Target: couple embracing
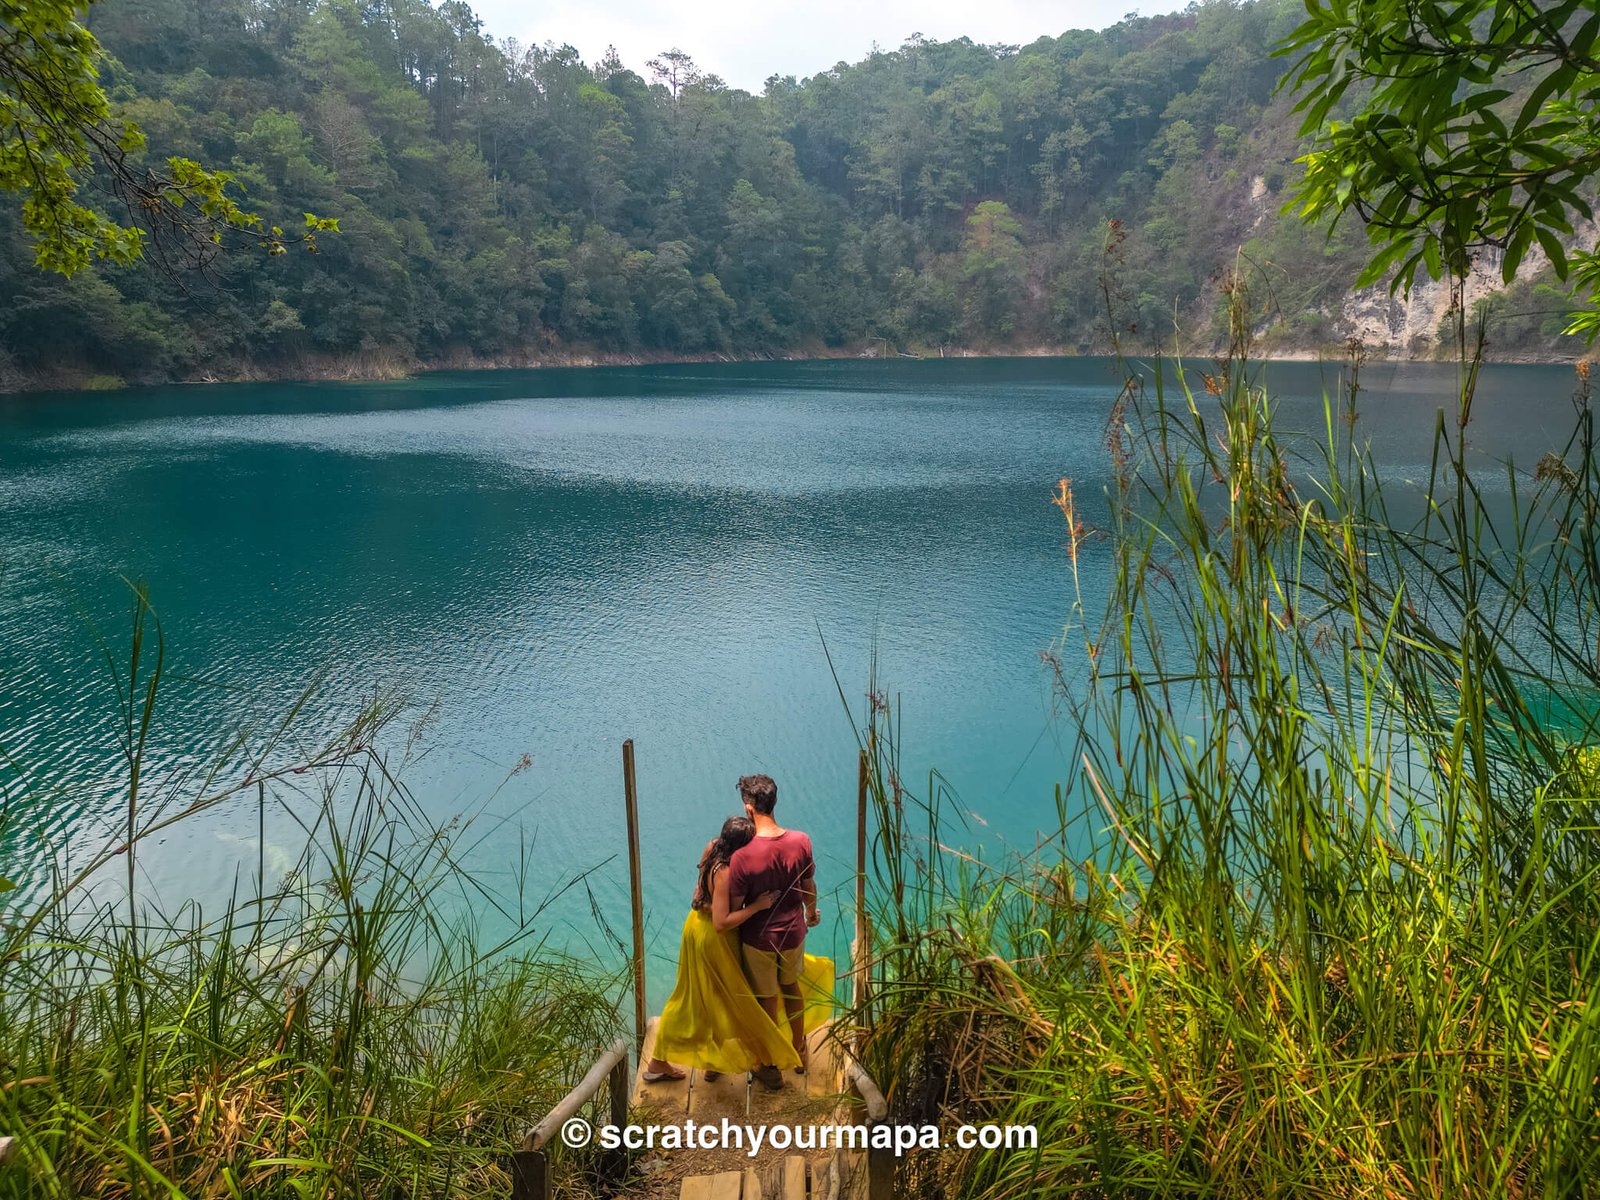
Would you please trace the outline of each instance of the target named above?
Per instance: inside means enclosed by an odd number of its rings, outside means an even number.
[[[658,1023],[653,1057],[646,1066],[645,1082],[684,1079],[680,1066],[699,1068],[709,1077],[747,1071],[770,1090],[782,1087],[784,1068],[803,1075],[807,1065],[807,1032],[825,1019],[832,1004],[833,966],[829,959],[803,953],[807,930],[819,922],[812,847],[806,833],[781,827],[775,817],[777,787],[768,775],[751,775],[738,781],[745,814],[729,818],[702,854],[690,913],[684,924],[676,985]]]

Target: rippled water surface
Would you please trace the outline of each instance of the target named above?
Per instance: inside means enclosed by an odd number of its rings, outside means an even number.
[[[166,635],[168,676],[153,741],[157,789],[202,766],[233,731],[266,728],[322,673],[300,727],[309,739],[388,684],[440,707],[405,778],[431,815],[476,814],[480,877],[507,883],[519,837],[530,840],[540,887],[587,866],[602,910],[626,913],[619,745],[637,741],[650,931],[655,952],[671,957],[697,850],[734,806],[737,775],[766,770],[780,781],[782,818],[814,832],[826,887],[840,882],[853,854],[854,740],[827,661],[829,653],[852,703],[864,693],[874,652],[880,681],[900,699],[908,764],[940,768],[992,841],[1026,842],[1053,822],[1066,742],[1041,656],[1060,636],[1072,599],[1060,514],[1047,501],[1063,475],[1091,500],[1106,483],[1103,426],[1116,386],[1109,364],[1094,359],[709,366],[435,375],[402,384],[196,387],[0,399],[0,736],[11,759],[53,791],[6,840],[6,857],[38,869],[45,850],[81,852],[120,819],[117,695],[99,640],[125,656],[129,605],[119,574],[148,581]],[[1559,368],[1492,368],[1476,425],[1481,448],[1532,465],[1568,420],[1571,373]],[[174,830],[145,860],[149,883],[165,896],[221,897],[256,851],[252,800]],[[1369,367],[1361,403],[1368,432],[1398,475],[1423,474],[1434,413],[1454,388],[1450,367]],[[1292,417],[1314,429],[1327,369],[1294,363],[1271,368]],[[556,910],[574,931],[589,928],[589,900],[570,897]],[[1092,606],[1102,561],[1092,550],[1084,568]]]

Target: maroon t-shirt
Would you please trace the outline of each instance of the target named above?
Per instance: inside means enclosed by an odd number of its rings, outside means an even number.
[[[729,902],[744,904],[769,891],[780,893],[773,906],[743,922],[738,928],[741,941],[759,950],[789,950],[804,944],[807,929],[804,898],[800,887],[814,877],[814,867],[811,844],[807,834],[794,830],[787,830],[775,837],[757,837],[733,853],[729,867]]]

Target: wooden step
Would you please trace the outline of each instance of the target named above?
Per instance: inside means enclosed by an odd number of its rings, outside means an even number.
[[[802,1155],[788,1155],[783,1161],[780,1176],[780,1200],[807,1200],[807,1178],[806,1161]]]
[[[744,1076],[724,1076],[714,1081],[707,1081],[702,1072],[695,1072],[692,1101],[688,1081],[647,1084],[643,1081],[643,1066],[653,1056],[658,1017],[652,1017],[647,1024],[645,1040],[634,1082],[631,1105],[678,1112],[701,1119],[719,1119],[723,1116],[743,1116],[745,1096]],[[809,1038],[810,1068],[803,1080],[791,1072],[785,1072],[785,1084],[813,1098],[825,1097],[848,1091],[839,1045],[831,1036],[833,1022],[829,1021],[813,1031]],[[763,1090],[757,1084],[756,1092],[759,1096]]]
[[[762,1191],[756,1171],[752,1168],[746,1168],[742,1171],[731,1171],[687,1177],[681,1183],[680,1200],[761,1200]],[[783,1177],[784,1187],[779,1200],[807,1200],[804,1188],[805,1174],[804,1160],[795,1155],[792,1161],[799,1164],[799,1192],[792,1192],[790,1182],[790,1160],[785,1160]]]
[[[742,1178],[740,1171],[730,1171],[713,1174],[694,1176],[684,1179],[679,1200],[741,1200]]]

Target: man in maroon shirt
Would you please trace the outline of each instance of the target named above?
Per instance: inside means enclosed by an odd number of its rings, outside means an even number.
[[[780,827],[773,816],[777,797],[776,783],[767,775],[743,776],[738,783],[746,812],[757,827],[753,840],[733,853],[729,866],[729,907],[740,910],[747,900],[773,891],[778,897],[771,907],[739,925],[743,963],[756,997],[769,1016],[782,1027],[777,998],[781,994],[794,1045],[805,1070],[807,1051],[803,1019],[804,1006],[799,984],[806,930],[819,922],[811,841],[805,833]],[[774,1064],[758,1067],[754,1074],[768,1089],[781,1088],[782,1076]]]

